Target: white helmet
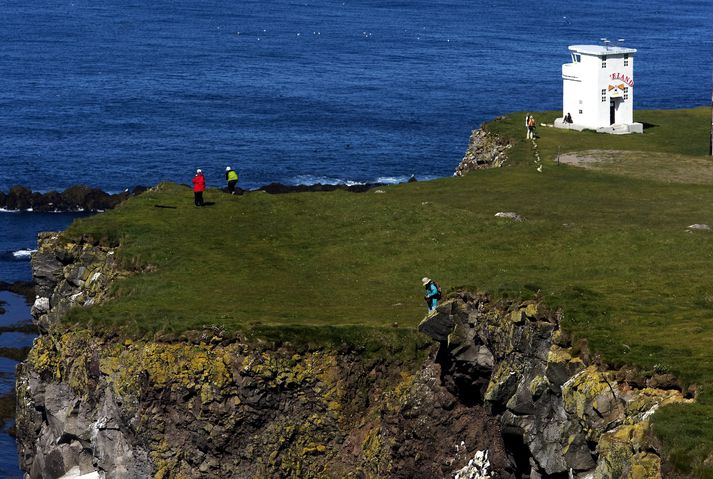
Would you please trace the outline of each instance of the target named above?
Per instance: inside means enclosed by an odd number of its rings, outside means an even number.
[[[229,167],[228,165],[226,168],[226,171],[230,171],[231,169],[230,165]]]

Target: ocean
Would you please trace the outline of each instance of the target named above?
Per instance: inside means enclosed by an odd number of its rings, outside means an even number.
[[[635,108],[683,108],[710,104],[713,62],[713,10],[707,0],[614,2],[610,0],[565,2],[462,1],[448,0],[414,1],[221,1],[95,2],[76,0],[26,2],[5,0],[0,8],[0,192],[18,183],[43,192],[84,184],[113,192],[166,180],[188,183],[196,167],[205,171],[209,187],[222,187],[225,165],[238,170],[242,188],[252,188],[275,181],[287,184],[401,182],[413,175],[422,180],[451,175],[465,151],[470,131],[489,119],[512,111],[561,109],[561,64],[569,61],[568,44],[600,43],[600,37],[635,49]],[[35,248],[37,231],[64,229],[73,215],[0,212],[0,281],[30,280],[29,251]],[[21,477],[12,438],[0,433],[0,477]],[[2,324],[29,319],[29,308],[20,297],[4,292],[0,299],[9,302]],[[14,362],[0,358],[0,395],[14,382]],[[0,334],[0,344],[23,346],[28,336]]]

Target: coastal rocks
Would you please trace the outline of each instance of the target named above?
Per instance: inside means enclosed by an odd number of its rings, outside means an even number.
[[[109,194],[97,188],[92,188],[81,185],[75,185],[61,192],[52,191],[45,193],[34,192],[25,186],[13,186],[7,194],[0,192],[0,208],[11,210],[56,211],[99,211],[113,208],[130,196],[137,195],[147,189],[143,187],[136,187],[131,190],[116,194]]]
[[[627,372],[603,370],[575,355],[568,338],[559,328],[558,314],[547,310],[536,302],[493,304],[486,295],[463,294],[442,304],[422,322],[419,329],[441,343],[439,358],[443,368],[444,384],[462,400],[481,402],[497,418],[513,465],[522,474],[536,477],[566,474],[576,478],[600,479],[616,477],[660,478],[660,458],[657,454],[657,444],[649,429],[649,417],[659,406],[685,400],[676,381],[626,381]]]
[[[21,448],[21,463],[25,464],[30,478],[60,477],[76,468],[80,474],[89,474],[99,470],[112,471],[112,477],[150,477],[150,469],[146,453],[142,448],[134,446],[135,438],[127,439],[126,434],[131,428],[122,427],[114,422],[123,416],[117,414],[119,408],[110,390],[103,394],[96,394],[91,397],[99,402],[88,401],[85,396],[76,394],[67,383],[47,381],[33,371],[28,371],[23,363],[18,371],[18,400],[33,407],[18,407],[18,436],[37,435],[39,444],[30,448]],[[94,455],[92,445],[96,445],[101,454]]]
[[[501,167],[508,159],[508,151],[511,147],[508,141],[489,131],[483,127],[473,131],[470,137],[468,147],[464,156],[454,173],[455,176],[462,176],[471,171],[479,169]]]

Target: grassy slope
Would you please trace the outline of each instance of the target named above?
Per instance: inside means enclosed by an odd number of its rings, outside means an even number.
[[[409,337],[424,312],[420,279],[424,274],[438,279],[446,289],[469,285],[504,296],[529,296],[538,291],[551,304],[565,307],[567,326],[612,364],[636,364],[647,370],[669,371],[701,387],[697,406],[669,408],[656,415],[656,426],[678,468],[711,478],[711,472],[697,465],[713,450],[713,367],[709,360],[713,329],[713,287],[709,275],[713,246],[713,234],[685,232],[690,223],[713,223],[713,189],[707,184],[668,183],[664,169],[658,181],[554,165],[557,152],[593,149],[652,151],[702,157],[707,150],[709,109],[650,112],[638,112],[637,120],[651,125],[643,135],[613,136],[540,128],[538,144],[545,164],[543,174],[535,172],[532,147],[524,141],[523,114],[512,114],[488,127],[514,139],[511,167],[480,172],[465,177],[380,188],[384,193],[351,194],[343,192],[283,195],[252,194],[235,198],[211,189],[205,197],[216,204],[200,209],[192,206],[192,194],[184,187],[168,185],[128,202],[116,210],[73,224],[70,233],[122,239],[121,255],[127,263],[155,265],[156,272],[132,277],[117,285],[118,300],[92,309],[74,312],[71,319],[140,334],[157,332],[176,333],[207,325],[218,325],[228,330],[250,330],[265,334],[288,333],[317,341],[333,339],[350,342],[381,335],[392,340]],[[497,211],[516,211],[528,221],[515,223],[493,217]],[[540,113],[537,122],[551,122],[556,113]],[[713,168],[713,163],[697,161],[698,168]],[[172,205],[177,209],[155,208],[155,204]]]

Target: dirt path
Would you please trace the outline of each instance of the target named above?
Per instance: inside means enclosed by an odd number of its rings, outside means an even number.
[[[564,153],[559,156],[559,163],[630,177],[666,182],[701,184],[713,184],[713,159],[705,157],[653,152],[610,150],[584,150],[586,151]]]

